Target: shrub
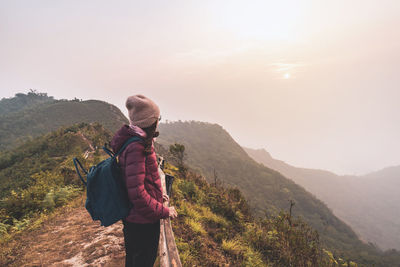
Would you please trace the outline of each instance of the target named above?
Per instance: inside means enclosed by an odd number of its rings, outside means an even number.
[[[244,254],[244,260],[241,266],[251,267],[268,266],[263,262],[263,258],[260,252],[258,251],[253,250],[250,246],[248,246],[245,251]]]
[[[180,183],[179,184],[179,189],[181,190],[184,197],[190,199],[196,199],[196,197],[197,187],[193,181],[188,181],[184,180]]]
[[[179,254],[181,261],[184,265],[185,266],[194,266],[196,263],[195,255],[193,254],[191,246],[187,243],[181,238],[176,238],[176,245],[179,252]]]
[[[202,217],[202,218],[204,221],[214,223],[218,225],[216,226],[223,227],[228,227],[229,224],[227,220],[221,216],[218,215],[212,212],[209,207],[203,206],[201,207]]]
[[[238,239],[234,239],[230,240],[224,239],[222,242],[222,249],[227,253],[233,256],[235,256],[237,257],[241,255],[245,252],[245,250]]]
[[[42,205],[46,210],[51,210],[55,208],[54,194],[53,190],[49,191],[51,192],[48,192],[43,200]]]
[[[0,223],[0,240],[3,240],[8,234],[8,232],[10,225],[2,223]]]
[[[78,195],[80,189],[72,186],[67,186],[57,189],[51,189],[46,195],[42,202],[42,206],[44,209],[51,210],[55,208],[55,207],[59,207],[63,205],[69,201],[69,200]]]
[[[200,221],[202,217],[200,213],[194,209],[194,208],[190,203],[184,202],[180,205],[179,211],[178,209],[179,213],[179,214],[188,216],[190,218],[195,220],[196,221]]]
[[[191,230],[195,233],[199,235],[207,234],[200,222],[196,221],[195,220],[190,218],[186,218],[185,221],[185,222],[189,227],[190,225]]]

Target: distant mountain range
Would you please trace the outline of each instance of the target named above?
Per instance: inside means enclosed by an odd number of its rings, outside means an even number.
[[[350,225],[360,237],[363,241],[375,243],[383,249],[388,249],[393,248],[400,249],[400,217],[398,213],[400,210],[400,166],[386,168],[382,170],[362,176],[339,176],[331,172],[320,170],[295,167],[288,164],[283,161],[275,159],[264,149],[256,149],[243,148],[253,159],[262,164],[281,173],[303,187],[308,191],[326,203],[333,211],[336,215]]]

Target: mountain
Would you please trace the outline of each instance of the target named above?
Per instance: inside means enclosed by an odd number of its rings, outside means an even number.
[[[256,213],[261,216],[266,213],[275,214],[280,210],[289,210],[290,200],[295,202],[293,214],[304,218],[311,226],[319,232],[323,243],[337,255],[342,255],[347,258],[354,258],[361,259],[366,263],[374,262],[373,258],[380,257],[380,251],[373,246],[361,242],[351,228],[335,216],[327,206],[304,189],[280,173],[254,161],[247,154],[241,146],[235,142],[229,134],[219,125],[201,122],[189,121],[191,122],[181,122],[163,123],[159,125],[160,133],[157,142],[166,147],[175,143],[184,144],[187,157],[187,164],[207,177],[209,182],[214,182],[214,170],[219,179],[226,185],[239,188],[248,200]]]
[[[0,154],[0,266],[122,266],[124,261],[123,235],[121,222],[106,228],[100,226],[98,221],[93,222],[84,206],[84,189],[74,170],[71,157],[78,156],[83,164],[87,167],[98,162],[106,156],[99,147],[111,137],[111,133],[99,124],[80,123],[76,125],[65,127],[27,141],[18,147]],[[287,213],[281,212],[276,216],[269,216],[261,219],[253,218],[248,204],[240,190],[207,183],[204,177],[194,172],[188,172],[183,176],[167,160],[164,171],[174,177],[171,200],[180,215],[172,223],[176,242],[183,266],[333,266],[336,262],[344,266],[356,266],[355,262],[349,259],[336,257],[322,246],[317,232],[301,220],[290,217]]]
[[[101,123],[107,129],[114,132],[124,123],[128,123],[127,119],[118,108],[106,102],[95,100],[81,101],[77,99],[73,100],[55,100],[43,93],[31,92],[27,94],[17,94],[12,98],[0,100],[0,151],[6,149],[15,147],[27,139],[56,130],[60,127],[82,122],[90,123],[95,122]]]
[[[339,176],[331,172],[320,170],[294,167],[280,160],[273,159],[269,153],[263,149],[254,150],[245,147],[245,151],[255,160],[270,168],[278,171],[298,184],[302,186],[307,190],[326,203],[333,211],[336,215],[352,227],[362,240],[373,243],[384,249],[400,249],[400,218],[397,213],[400,209],[400,196],[399,192],[400,184],[400,166],[386,168],[382,170],[361,176]]]

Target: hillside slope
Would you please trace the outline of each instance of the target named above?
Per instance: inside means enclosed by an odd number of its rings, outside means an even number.
[[[121,249],[120,241],[116,240],[115,233],[100,228],[97,223],[93,223],[84,208],[82,198],[74,199],[82,195],[83,191],[82,183],[77,176],[72,163],[72,157],[79,157],[84,163],[87,167],[101,159],[102,155],[93,149],[108,141],[111,137],[110,133],[100,124],[79,123],[81,124],[62,128],[24,143],[18,147],[0,154],[0,266],[70,266],[84,266],[85,261],[96,265],[104,260],[107,255],[116,255],[113,251]],[[99,250],[94,248],[100,244],[107,244]],[[70,207],[64,209],[65,204]],[[87,160],[82,160],[87,155]]]
[[[77,155],[86,167],[96,163],[106,156],[97,147],[111,137],[110,133],[98,124],[81,123],[38,137],[0,156],[0,181],[2,197],[0,203],[0,266],[123,266],[123,245],[121,223],[107,228],[100,227],[98,222],[93,222],[84,208],[83,195],[84,189],[76,174],[71,159]],[[173,223],[177,246],[184,266],[309,266],[310,264],[324,266],[341,260],[322,249],[316,232],[300,220],[289,217],[283,213],[276,217],[269,217],[259,221],[253,218],[247,203],[239,190],[209,185],[202,176],[189,172],[182,178],[174,167],[167,163],[165,171],[175,176],[173,189],[172,202],[179,212],[179,216]]]
[[[0,265],[9,266],[32,266],[32,262],[37,265],[58,266],[91,266],[103,263],[107,266],[120,266],[123,260],[122,244],[120,226],[105,229],[92,222],[83,207],[81,196],[83,187],[76,174],[71,160],[72,156],[79,156],[86,168],[105,157],[99,149],[93,150],[110,139],[111,135],[100,124],[81,124],[67,127],[34,139],[11,151],[2,154],[0,158],[0,174],[3,196],[0,202]],[[165,171],[175,176],[171,203],[178,209],[179,217],[172,223],[179,252],[184,266],[336,266],[357,266],[349,260],[357,261],[360,266],[396,266],[396,257],[392,255],[388,258],[365,251],[367,257],[348,257],[339,250],[329,252],[324,244],[320,242],[318,233],[301,220],[282,212],[276,215],[263,216],[259,219],[253,217],[247,202],[238,189],[208,184],[203,176],[190,172],[183,176],[167,163]],[[72,202],[77,204],[78,208],[63,206]],[[219,181],[225,180],[224,175],[219,173]],[[160,152],[167,153],[166,149],[158,146]],[[71,201],[78,196],[78,202]]]
[[[238,187],[250,201],[251,205],[258,214],[268,213],[273,214],[280,210],[289,210],[289,200],[294,200],[296,204],[293,210],[294,215],[301,216],[315,229],[320,233],[322,241],[337,254],[355,258],[362,258],[365,252],[376,255],[380,253],[373,247],[362,243],[351,228],[338,219],[324,204],[302,188],[278,172],[257,163],[252,159],[246,153],[221,126],[211,123],[193,122],[176,122],[165,124],[160,124],[160,135],[156,141],[166,147],[176,142],[185,145],[188,158],[188,165],[200,171],[213,182],[214,169],[219,177],[226,184]],[[370,258],[367,254],[365,258]]]
[[[262,148],[257,150],[244,148],[247,153],[256,161],[265,165],[265,166],[278,171],[295,182],[314,194],[331,208],[336,215],[350,225],[363,240],[374,243],[383,249],[389,249],[393,248],[400,249],[400,218],[395,211],[400,210],[400,196],[399,192],[400,184],[400,166],[387,168],[364,176],[339,176],[331,172],[320,170],[295,167],[288,164],[282,161],[272,158],[270,154]]]
[[[0,113],[0,151],[14,147],[23,142],[23,140],[53,131],[63,126],[68,126],[77,123],[84,122],[89,123],[96,122],[100,123],[107,129],[113,132],[117,130],[123,124],[128,122],[126,118],[117,107],[105,102],[96,100],[81,101],[77,100],[55,100],[49,97],[31,93],[27,95],[19,94],[15,97],[10,99],[4,99],[0,101],[0,110],[7,110],[7,112]],[[29,105],[25,105],[21,104],[17,105],[19,108],[12,109],[8,108],[12,102],[20,103],[29,101],[35,104]],[[36,102],[37,98],[45,100]]]
[[[189,173],[184,177],[180,177],[175,168],[167,163],[165,171],[175,176],[171,200],[180,215],[172,222],[175,238],[183,266],[297,266],[301,267],[312,266],[357,266],[354,262],[336,257],[321,247],[317,233],[301,221],[291,217],[294,225],[290,226],[287,214],[282,213],[277,217],[270,217],[257,221],[250,215],[246,201],[238,190],[213,186],[206,183],[204,178],[194,173]],[[93,222],[84,207],[84,198],[81,196],[69,203],[68,206],[59,208],[39,225],[33,228],[27,228],[15,234],[7,241],[0,241],[0,266],[76,266],[124,266],[124,248],[121,222],[106,228],[101,227],[98,222]]]
[[[10,192],[17,192],[20,190],[27,190],[38,181],[48,182],[50,176],[54,181],[54,186],[58,186],[61,184],[69,185],[80,184],[76,178],[73,166],[69,166],[72,162],[72,157],[80,155],[85,151],[90,151],[93,147],[100,146],[109,140],[111,136],[110,132],[106,130],[99,124],[91,124],[81,123],[81,124],[63,128],[45,135],[34,138],[11,150],[0,153],[0,197],[10,196]],[[19,205],[24,206],[20,203],[17,205],[11,203],[9,207],[15,209]],[[1,209],[5,203],[3,200],[0,204]],[[29,194],[25,193],[24,198],[27,198]],[[18,199],[18,195],[13,197]]]

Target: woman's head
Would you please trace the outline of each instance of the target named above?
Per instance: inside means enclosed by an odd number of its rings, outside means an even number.
[[[150,99],[142,95],[138,94],[139,95],[134,95],[127,98],[126,103],[126,107],[128,110],[130,123],[143,129],[150,127],[154,124],[158,122],[160,115],[160,111],[158,106]]]
[[[129,112],[129,116],[130,124],[137,126],[141,128],[146,132],[145,147],[145,154],[151,153],[151,150],[153,138],[158,136],[157,128],[160,116],[160,111],[157,105],[153,101],[146,97],[142,95],[135,95],[127,98],[126,102],[126,106]]]

